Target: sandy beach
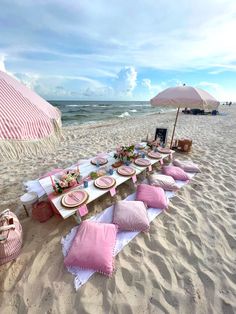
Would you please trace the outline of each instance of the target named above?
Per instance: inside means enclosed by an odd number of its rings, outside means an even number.
[[[154,134],[156,127],[168,127],[170,135],[174,121],[175,112],[133,118],[119,119],[91,125],[67,127],[63,129],[64,139],[55,151],[40,157],[0,163],[0,188],[1,194],[0,211],[9,208],[17,214],[23,227],[24,243],[21,254],[16,261],[0,266],[0,314],[21,313],[103,313],[182,313],[236,313],[236,211],[235,207],[236,193],[236,169],[235,164],[236,142],[236,105],[229,107],[221,106],[219,111],[224,114],[216,116],[196,116],[180,114],[176,131],[176,137],[189,137],[193,139],[193,149],[189,155],[179,155],[181,159],[190,159],[199,165],[201,170],[188,185],[180,189],[170,203],[168,210],[156,218],[151,224],[150,233],[140,234],[115,258],[116,271],[110,279],[96,273],[83,287],[76,292],[73,285],[74,278],[64,267],[60,240],[76,225],[73,218],[63,220],[55,216],[45,223],[41,224],[26,217],[18,198],[24,193],[23,181],[31,180],[54,168],[65,168],[81,159],[91,157],[101,152],[114,150],[117,144],[128,145],[145,138],[147,133]],[[89,207],[92,215],[111,205],[111,198],[104,196]],[[132,192],[132,187],[124,185],[118,189],[118,199],[122,199]]]

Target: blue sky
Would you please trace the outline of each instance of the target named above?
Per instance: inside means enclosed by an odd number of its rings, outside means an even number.
[[[25,0],[17,1],[1,0],[0,21],[0,69],[13,75],[47,99],[128,100],[148,100],[165,88],[185,83],[189,85],[200,87],[208,91],[221,101],[236,101],[236,42],[235,38],[236,22],[236,0],[178,0],[92,0],[63,1],[57,0]]]

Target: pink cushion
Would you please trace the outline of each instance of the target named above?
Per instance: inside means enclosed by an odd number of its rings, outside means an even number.
[[[170,176],[165,175],[161,174],[151,174],[148,178],[150,185],[163,188],[165,190],[170,191],[174,191],[178,190],[178,187],[174,179]]]
[[[76,235],[71,246],[67,256],[65,257],[64,262],[66,266],[75,266],[84,269],[91,269],[109,276],[113,273],[113,252],[115,245],[116,241],[117,227],[113,224],[99,223],[88,221],[83,221],[79,227]]]
[[[113,223],[117,225],[119,229],[123,230],[132,231],[148,231],[149,229],[149,222],[147,214],[147,209],[144,203],[140,201],[117,201],[114,207],[113,218]]]
[[[165,193],[163,189],[159,187],[156,187],[145,184],[140,184],[139,186],[138,184],[136,195],[136,200],[141,201],[142,201],[149,207],[161,209],[165,209],[167,206],[168,205],[167,200]]]
[[[165,175],[171,176],[173,179],[178,180],[185,181],[189,180],[189,177],[186,172],[182,169],[178,167],[174,166],[163,166],[162,169],[162,173]]]
[[[191,161],[187,160],[183,161],[181,160],[175,159],[173,162],[174,165],[183,169],[184,171],[189,172],[195,173],[200,172],[200,170],[197,164],[196,164]]]

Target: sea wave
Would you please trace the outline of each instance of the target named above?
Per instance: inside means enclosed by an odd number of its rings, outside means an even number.
[[[90,115],[82,114],[76,114],[72,115],[64,115],[62,116],[62,120],[76,120],[80,118],[88,118],[89,116]]]
[[[118,116],[118,117],[123,118],[132,116],[128,113],[130,112],[125,112],[119,115]]]
[[[149,104],[136,104],[131,106],[135,107],[151,107],[151,105]]]
[[[83,104],[68,104],[70,105],[66,105],[66,107],[77,107],[82,108],[87,107],[91,107],[91,105]]]
[[[111,107],[113,106],[110,104],[93,104],[92,107],[106,108]]]
[[[128,111],[132,112],[137,112],[137,110],[135,109],[132,109]]]

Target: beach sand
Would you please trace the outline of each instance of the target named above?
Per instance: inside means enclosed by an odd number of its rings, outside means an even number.
[[[74,277],[64,268],[60,241],[62,236],[66,235],[75,224],[73,218],[64,220],[54,217],[47,222],[41,224],[26,217],[23,209],[20,205],[19,198],[24,192],[23,181],[36,178],[45,172],[57,167],[62,168],[70,165],[82,158],[93,156],[97,153],[114,149],[118,143],[124,145],[140,141],[149,132],[154,135],[155,127],[168,127],[171,134],[175,113],[157,114],[140,118],[122,119],[101,123],[95,126],[64,127],[64,139],[56,151],[35,159],[24,159],[20,161],[0,163],[0,188],[1,194],[0,211],[9,208],[17,213],[23,226],[24,236],[24,243],[21,254],[16,261],[0,266],[0,314],[23,313],[135,313],[236,313],[236,211],[235,207],[236,193],[236,121],[236,106],[227,107],[223,106],[219,109],[227,115],[215,116],[196,116],[180,114],[176,131],[177,137],[191,137],[193,141],[193,148],[191,153],[187,155],[182,154],[180,158],[185,159],[190,158],[200,166],[202,172],[196,175],[190,183],[181,189],[171,201],[168,210],[156,218],[151,224],[150,233],[140,234],[115,258],[116,270],[113,277],[109,279],[97,273],[76,293],[73,284]],[[108,207],[112,201],[110,197],[104,197],[90,207],[93,213]],[[118,198],[123,198],[133,189],[122,186],[119,190]]]

